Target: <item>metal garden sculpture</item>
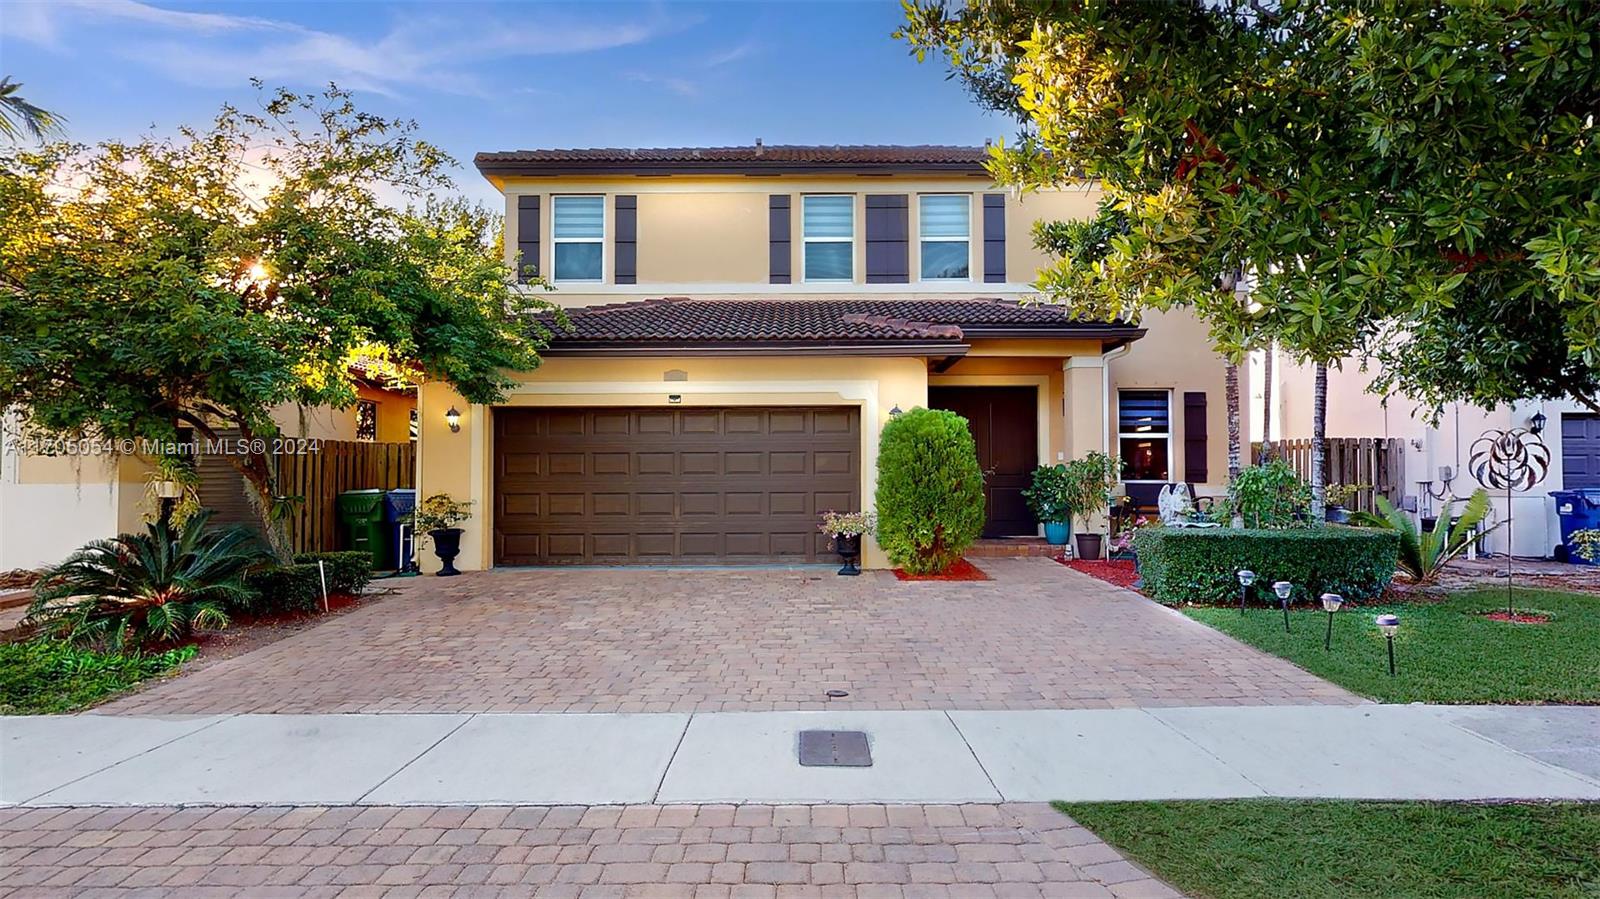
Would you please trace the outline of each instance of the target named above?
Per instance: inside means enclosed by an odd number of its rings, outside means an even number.
[[[1551,461],[1550,451],[1537,432],[1521,428],[1506,430],[1492,429],[1485,431],[1470,447],[1469,470],[1476,481],[1486,489],[1504,490],[1506,496],[1507,588],[1508,620],[1516,621],[1512,593],[1513,563],[1512,551],[1512,491],[1518,490],[1528,491],[1544,480],[1548,473]]]

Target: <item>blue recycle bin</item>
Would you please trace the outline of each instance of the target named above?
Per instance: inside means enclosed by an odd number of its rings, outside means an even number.
[[[414,547],[414,535],[410,520],[416,504],[416,491],[412,489],[394,489],[386,492],[383,500],[384,526],[388,534],[388,547],[387,568],[394,570],[404,570],[413,557]]]
[[[1574,564],[1591,565],[1596,564],[1580,557],[1572,548],[1571,538],[1574,531],[1600,528],[1600,488],[1582,488],[1575,490],[1550,491],[1550,495],[1555,499],[1560,528],[1562,544],[1558,549],[1558,555],[1565,553],[1565,560]]]

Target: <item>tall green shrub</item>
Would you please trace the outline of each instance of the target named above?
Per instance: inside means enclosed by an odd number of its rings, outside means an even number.
[[[918,408],[895,417],[881,430],[876,501],[878,516],[878,542],[896,565],[913,574],[941,573],[955,563],[982,532],[985,515],[983,476],[977,460],[975,445],[965,419],[951,412]]]

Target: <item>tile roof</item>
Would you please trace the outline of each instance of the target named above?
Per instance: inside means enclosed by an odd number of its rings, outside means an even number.
[[[967,171],[981,175],[988,151],[984,147],[929,145],[759,145],[728,147],[538,149],[477,153],[475,163],[484,174],[525,172],[530,174],[590,171],[772,171],[810,171],[838,169]]]
[[[748,349],[762,346],[820,350],[843,346],[874,347],[913,345],[931,350],[964,348],[975,337],[1083,337],[1111,340],[1137,339],[1143,331],[1124,324],[1073,320],[1058,307],[987,298],[951,299],[696,299],[677,297],[566,309],[570,330],[557,328],[550,349],[556,352],[626,346],[636,348],[694,347],[706,350],[735,345]]]

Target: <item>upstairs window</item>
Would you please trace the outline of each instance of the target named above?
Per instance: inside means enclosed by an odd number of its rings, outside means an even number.
[[[1118,399],[1118,424],[1119,452],[1127,481],[1170,481],[1169,463],[1171,435],[1170,422],[1171,393],[1166,390],[1121,390]]]
[[[920,276],[922,280],[966,280],[970,278],[970,197],[966,195],[927,195],[919,198],[919,226]]]
[[[805,281],[829,281],[848,282],[853,280],[854,240],[854,196],[804,196],[803,201],[802,230],[803,240],[803,275]]]
[[[554,280],[600,282],[603,278],[604,240],[604,196],[557,196],[553,198],[552,216],[552,234],[554,257]]]

